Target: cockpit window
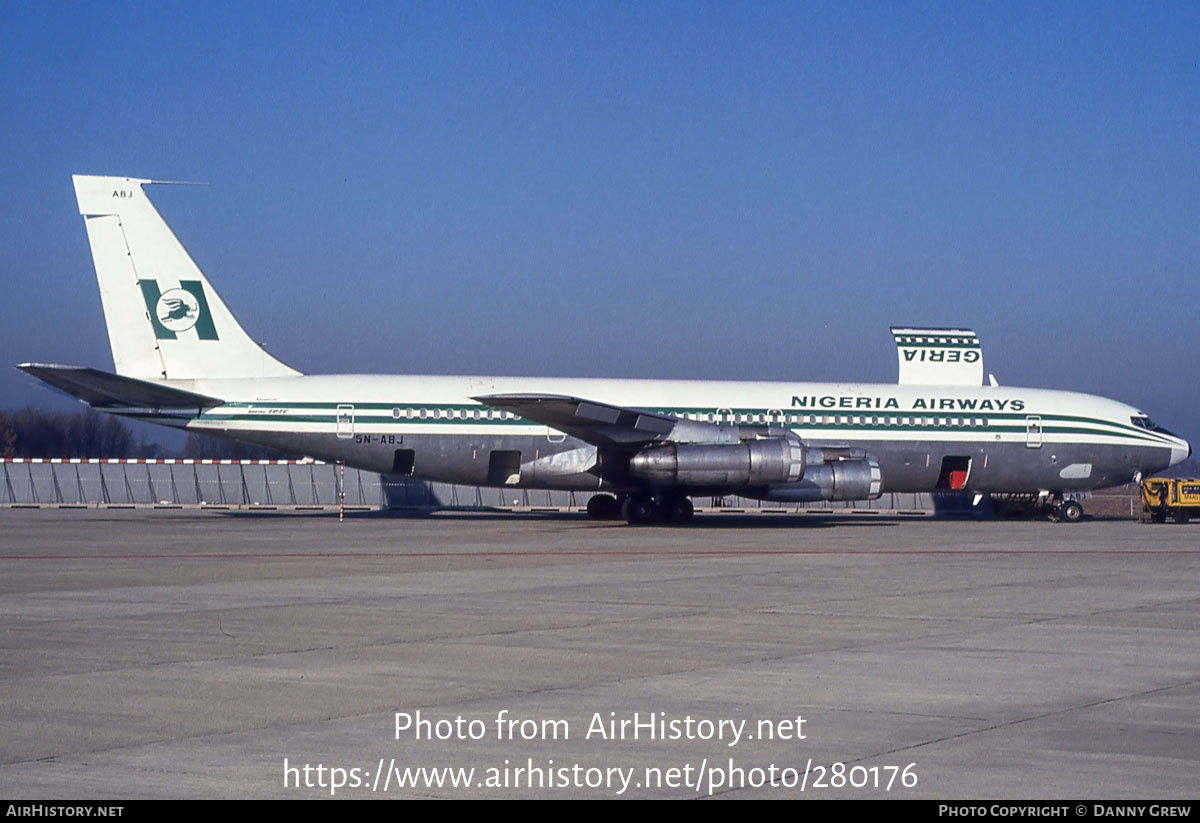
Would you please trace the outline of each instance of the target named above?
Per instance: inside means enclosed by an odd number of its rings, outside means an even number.
[[[1131,422],[1134,426],[1173,437],[1177,435],[1156,424],[1147,416],[1142,416],[1131,416]]]

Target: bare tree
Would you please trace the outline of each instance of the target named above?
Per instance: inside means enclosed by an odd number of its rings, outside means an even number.
[[[0,410],[0,458],[10,458],[15,456],[15,452],[16,434],[5,413]]]
[[[14,411],[5,412],[0,420],[0,453],[11,452],[9,456],[53,458],[139,458],[156,456],[161,449],[159,445],[143,438],[135,438],[128,426],[119,418],[87,408],[78,412],[51,412],[33,407],[25,407]],[[12,437],[6,450],[5,424]]]
[[[289,456],[277,451],[224,438],[192,432],[188,436],[180,456],[185,458],[200,459],[283,459]]]

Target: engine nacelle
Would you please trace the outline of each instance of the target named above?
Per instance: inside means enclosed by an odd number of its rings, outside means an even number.
[[[792,502],[843,501],[876,499],[882,495],[882,469],[877,459],[869,455],[847,459],[840,459],[809,466],[800,481],[783,485],[773,485],[767,490],[764,499]]]
[[[629,471],[632,476],[651,483],[667,485],[718,487],[794,483],[805,475],[805,450],[799,439],[794,437],[772,437],[731,444],[670,444],[652,447],[635,454],[629,461]]]

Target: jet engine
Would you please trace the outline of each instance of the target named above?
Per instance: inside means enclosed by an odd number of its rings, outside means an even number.
[[[790,436],[749,440],[734,444],[670,444],[651,447],[635,454],[629,461],[629,472],[633,477],[656,484],[667,485],[724,487],[750,485],[765,485],[797,482],[805,473],[805,448],[798,438]]]
[[[876,499],[882,495],[882,470],[878,460],[861,449],[838,448],[834,449],[811,448],[808,455],[810,462],[803,476],[798,482],[769,486],[762,499],[792,502],[839,501]]]

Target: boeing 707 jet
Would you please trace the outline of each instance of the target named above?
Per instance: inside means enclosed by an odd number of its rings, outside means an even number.
[[[1179,463],[1190,455],[1190,446],[1130,405],[1101,397],[1064,391],[984,385],[980,341],[969,329],[894,328],[901,374],[897,384],[303,374],[270,355],[247,335],[148,198],[145,179],[75,175],[75,191],[90,243],[114,362],[114,372],[87,367],[26,363],[17,367],[103,411],[366,469],[449,483],[592,492],[587,511],[595,517],[623,517],[628,523],[683,522],[693,516],[691,497],[729,495],[788,502],[868,500],[887,492],[955,491],[976,495],[1037,493],[1069,521],[1083,515],[1075,494],[1127,483]]]

